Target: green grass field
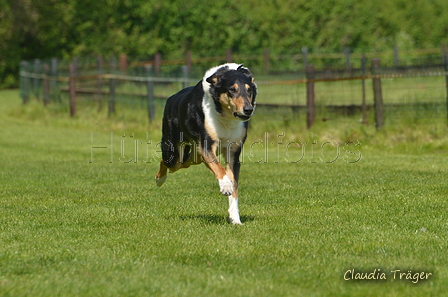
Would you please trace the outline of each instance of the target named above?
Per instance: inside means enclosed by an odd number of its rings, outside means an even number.
[[[245,149],[240,182],[240,209],[244,226],[234,226],[227,223],[227,198],[221,195],[216,180],[202,165],[172,174],[162,188],[155,187],[154,176],[157,170],[157,143],[160,137],[160,120],[148,126],[143,112],[134,116],[108,118],[103,114],[85,113],[72,120],[55,105],[45,109],[36,101],[22,107],[17,91],[0,91],[0,112],[0,296],[444,296],[448,290],[448,201],[448,138],[445,124],[421,121],[414,125],[388,126],[378,133],[373,126],[360,125],[357,117],[341,117],[318,123],[310,131],[306,131],[304,120],[257,110]],[[353,273],[373,273],[379,278],[382,271],[386,280],[351,280]],[[406,278],[420,276],[420,272],[428,273],[428,280]]]

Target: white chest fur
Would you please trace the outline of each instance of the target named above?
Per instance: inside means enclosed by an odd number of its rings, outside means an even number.
[[[216,141],[220,141],[222,147],[225,147],[229,145],[229,143],[234,142],[239,143],[242,139],[244,135],[244,122],[238,120],[234,118],[228,118],[224,117],[216,111],[213,101],[208,96],[204,96],[202,103],[203,110],[205,118],[204,121],[205,128],[212,139]]]

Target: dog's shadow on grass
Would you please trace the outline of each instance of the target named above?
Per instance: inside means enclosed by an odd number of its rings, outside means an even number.
[[[197,215],[183,215],[178,217],[182,220],[198,220],[202,221],[207,224],[212,225],[220,225],[229,224],[228,218],[229,217],[224,215],[208,214],[201,214]],[[242,224],[255,220],[255,216],[248,216],[244,215],[240,217]]]

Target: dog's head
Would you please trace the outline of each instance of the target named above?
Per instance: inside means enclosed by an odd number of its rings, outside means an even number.
[[[208,90],[214,100],[217,112],[226,117],[231,117],[243,121],[248,121],[254,113],[257,89],[252,73],[245,66],[232,63],[213,68],[206,73],[205,81],[208,83]]]

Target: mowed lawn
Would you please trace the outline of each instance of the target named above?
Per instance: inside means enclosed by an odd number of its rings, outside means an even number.
[[[16,91],[2,91],[0,99],[0,296],[443,296],[448,290],[448,152],[410,149],[411,154],[389,149],[385,146],[358,146],[331,163],[307,155],[298,163],[285,162],[284,146],[278,153],[274,144],[267,160],[261,144],[253,145],[253,152],[246,147],[240,182],[240,209],[244,226],[234,226],[227,223],[227,198],[221,195],[216,181],[203,165],[171,174],[163,187],[157,188],[153,179],[158,167],[156,160],[159,131],[153,127],[136,131],[119,125],[111,129],[74,120],[24,114]],[[358,273],[379,278],[383,272],[385,280],[353,280]],[[297,150],[288,157],[300,160]],[[415,279],[423,271],[426,280]]]

